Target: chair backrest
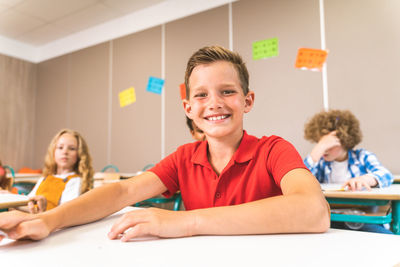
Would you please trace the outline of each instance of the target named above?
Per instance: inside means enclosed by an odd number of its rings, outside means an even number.
[[[9,170],[11,174],[12,177],[10,178],[12,179],[11,186],[14,184],[15,180],[15,173],[14,169],[10,166],[6,165],[3,165],[3,167],[5,170]]]
[[[14,181],[15,176],[15,172],[13,168],[12,167],[7,165],[3,165],[4,170],[5,169],[8,169],[10,172],[12,176],[12,177]]]
[[[118,167],[112,164],[108,164],[110,165],[106,165],[101,171],[101,172],[105,172],[106,170],[110,169],[110,168],[115,170],[115,172],[120,172]]]
[[[151,163],[146,165],[145,165],[142,170],[144,172],[151,168],[155,166],[155,165]]]

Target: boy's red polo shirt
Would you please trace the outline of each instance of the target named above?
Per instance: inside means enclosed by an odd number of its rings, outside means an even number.
[[[295,148],[287,141],[277,136],[259,138],[249,135],[244,131],[243,137],[237,150],[228,164],[218,177],[208,161],[207,153],[208,141],[200,141],[180,146],[176,151],[165,158],[150,170],[158,176],[168,189],[164,194],[168,197],[180,189],[186,210],[240,204],[282,194],[280,187],[280,182],[283,176],[291,170],[298,168],[307,169]]]

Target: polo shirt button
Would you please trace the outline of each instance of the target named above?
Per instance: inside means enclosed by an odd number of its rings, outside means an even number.
[[[220,198],[221,196],[220,192],[217,192],[215,195],[216,198]]]

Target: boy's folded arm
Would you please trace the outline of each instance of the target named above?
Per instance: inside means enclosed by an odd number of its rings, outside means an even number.
[[[154,173],[146,172],[142,174],[127,180],[102,186],[94,189],[84,194],[77,198],[44,213],[40,215],[49,228],[51,232],[61,228],[88,223],[101,219],[125,207],[162,193],[167,190],[164,185]]]
[[[381,164],[377,158],[376,155],[368,151],[364,150],[362,150],[363,156],[364,164],[367,170],[367,175],[374,177],[377,182],[379,187],[385,187],[390,186],[393,182],[394,178],[390,171]]]
[[[322,193],[319,184],[309,172],[303,169],[296,169],[287,173],[282,179],[281,184],[283,195],[264,199],[239,205],[213,208],[190,211],[195,218],[195,222],[193,231],[193,235],[210,234],[222,235],[239,234],[258,234],[281,233],[320,232],[326,232],[330,224],[329,206]]]

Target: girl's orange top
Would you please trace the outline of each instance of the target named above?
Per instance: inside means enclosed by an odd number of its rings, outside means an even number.
[[[58,206],[59,201],[65,188],[66,183],[71,179],[80,176],[76,174],[68,176],[64,179],[58,178],[51,175],[48,175],[42,182],[39,186],[36,192],[36,195],[41,195],[47,198],[47,205],[46,210],[49,210]]]

